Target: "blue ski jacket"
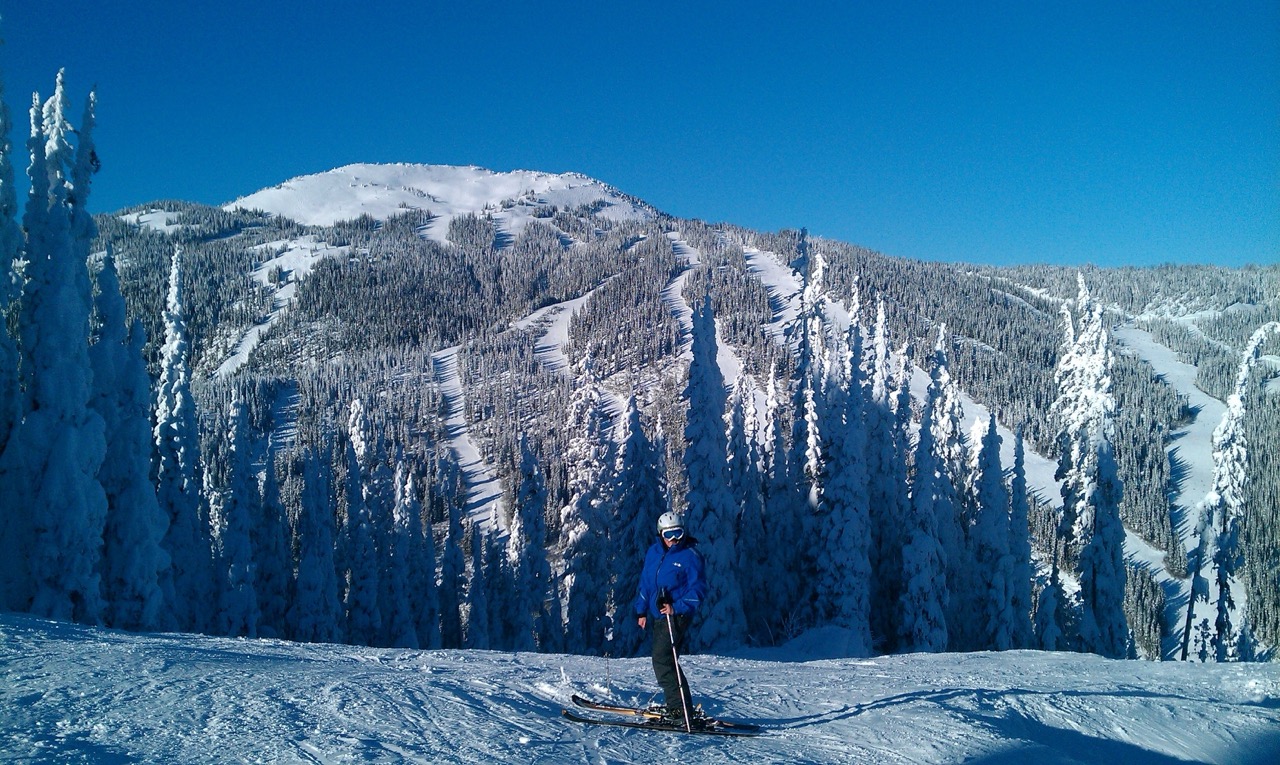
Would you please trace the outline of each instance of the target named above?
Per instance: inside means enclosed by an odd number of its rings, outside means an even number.
[[[696,548],[697,540],[688,535],[668,549],[660,539],[647,550],[634,605],[635,616],[660,616],[660,597],[665,593],[671,600],[675,614],[694,614],[706,593],[706,582],[703,572],[703,560]]]

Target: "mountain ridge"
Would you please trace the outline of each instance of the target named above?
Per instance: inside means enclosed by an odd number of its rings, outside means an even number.
[[[403,163],[353,163],[322,172],[294,177],[277,185],[248,194],[222,206],[223,210],[258,209],[308,225],[327,226],[367,214],[380,221],[402,210],[425,209],[437,216],[453,216],[490,211],[517,219],[531,217],[538,208],[557,207],[603,206],[597,213],[608,219],[652,219],[661,215],[655,208],[604,182],[576,172],[558,174],[534,170],[494,171],[474,165],[464,166]]]

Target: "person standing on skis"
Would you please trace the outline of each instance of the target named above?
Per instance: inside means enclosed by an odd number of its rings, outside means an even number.
[[[667,716],[683,722],[687,710],[693,709],[688,683],[678,666],[676,655],[680,650],[693,617],[706,593],[703,560],[696,548],[697,540],[686,531],[684,515],[674,512],[664,512],[658,522],[659,538],[647,551],[633,610],[641,629],[652,623],[652,662],[656,678],[664,694]]]

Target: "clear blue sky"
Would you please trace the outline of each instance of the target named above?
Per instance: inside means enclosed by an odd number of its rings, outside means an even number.
[[[76,108],[95,82],[100,94],[98,146],[103,163],[92,201],[97,212],[167,197],[218,204],[298,175],[361,161],[473,164],[499,170],[578,171],[606,181],[671,213],[769,230],[793,226],[901,256],[994,263],[1147,264],[1169,261],[1231,264],[1280,262],[1280,2],[1258,2],[994,2],[628,3],[231,0],[0,0],[0,68],[22,145],[31,90],[47,95],[58,67],[65,67]]]

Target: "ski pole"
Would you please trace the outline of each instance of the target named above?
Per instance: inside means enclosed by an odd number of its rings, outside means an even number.
[[[680,690],[681,702],[684,714],[684,720],[686,732],[691,732],[691,723],[690,714],[685,685],[685,679],[679,664],[678,654],[675,643],[673,623],[674,611],[666,617],[675,670],[677,674],[678,686]]]

